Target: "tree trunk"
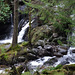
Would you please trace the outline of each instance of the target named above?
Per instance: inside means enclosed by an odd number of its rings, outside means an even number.
[[[17,45],[17,43],[18,39],[17,41],[18,37],[17,39],[18,33],[18,3],[19,1],[18,0],[14,0],[14,29],[13,34],[12,47],[13,47]]]
[[[28,33],[29,37],[28,35],[29,42],[30,47],[31,45],[31,7],[29,7],[29,31]]]

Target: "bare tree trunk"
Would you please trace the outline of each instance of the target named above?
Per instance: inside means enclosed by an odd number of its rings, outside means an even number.
[[[29,31],[28,33],[29,37],[28,35],[29,42],[30,47],[31,45],[31,7],[29,7]]]
[[[12,47],[13,47],[17,45],[17,43],[18,39],[17,41],[18,37],[17,39],[18,33],[18,3],[19,1],[18,0],[14,0],[14,30],[13,34]]]

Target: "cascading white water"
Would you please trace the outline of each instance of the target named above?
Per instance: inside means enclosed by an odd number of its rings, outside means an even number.
[[[55,63],[54,66],[57,66],[59,64],[64,64],[62,65],[67,64],[75,64],[75,28],[74,26],[72,33],[73,34],[69,36],[72,36],[70,37],[71,41],[71,46],[68,50],[67,55],[65,55],[62,57],[57,60],[59,61]]]
[[[65,64],[75,64],[75,53],[71,52],[74,50],[75,50],[75,47],[70,47],[68,50],[67,55],[65,55],[57,60],[59,61],[55,63],[54,66],[56,66],[60,64],[64,65]]]
[[[51,57],[49,56],[45,56],[43,57],[33,61],[31,61],[26,65],[28,66],[30,71],[32,70],[35,71],[39,68],[43,66],[45,62],[46,62],[51,59],[55,58],[55,56]]]
[[[24,26],[20,32],[19,31],[18,39],[18,43],[25,41],[22,39],[26,29],[29,27],[29,21],[26,25],[26,21],[23,26]],[[12,43],[12,37],[11,35],[9,39],[7,39],[7,36],[4,40],[0,40],[0,43]],[[31,21],[31,22],[32,23],[34,20]]]
[[[19,33],[18,38],[18,42],[20,42],[24,41],[22,38],[25,33],[25,31],[29,26],[29,21],[22,29]],[[32,23],[34,20],[31,21],[31,22]]]

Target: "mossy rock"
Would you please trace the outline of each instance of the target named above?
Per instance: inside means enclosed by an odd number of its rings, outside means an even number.
[[[49,38],[52,34],[53,30],[54,29],[50,27],[52,26],[45,25],[38,27],[34,28],[31,32],[31,37],[32,35],[31,40],[32,44],[33,43],[38,41],[39,39],[43,40],[45,38]]]
[[[17,54],[17,53],[12,51],[10,52],[1,54],[0,57],[0,63],[4,65],[9,65],[14,61],[12,61],[14,56],[15,58]]]
[[[49,71],[45,71],[41,74],[44,75],[63,75],[67,74],[67,71],[64,69],[59,69],[50,71],[48,70]]]
[[[21,47],[26,46],[30,43],[28,42],[24,42],[26,41],[22,42],[22,44],[20,44]]]
[[[65,65],[64,64],[63,69],[66,69],[68,71],[75,71],[75,64],[71,64],[69,65]]]
[[[75,64],[71,64],[69,65],[65,65],[64,64],[63,69],[66,69],[68,71],[68,75],[74,75],[75,73],[74,74],[75,70]]]

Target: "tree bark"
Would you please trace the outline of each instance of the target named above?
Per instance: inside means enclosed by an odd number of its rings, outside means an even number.
[[[31,45],[31,7],[29,7],[29,31],[28,33],[29,37],[28,35],[29,42],[30,47]]]
[[[13,47],[17,45],[17,44],[18,39],[17,41],[18,37],[17,39],[18,33],[18,5],[19,1],[18,0],[14,0],[14,29],[13,34],[12,47]]]

